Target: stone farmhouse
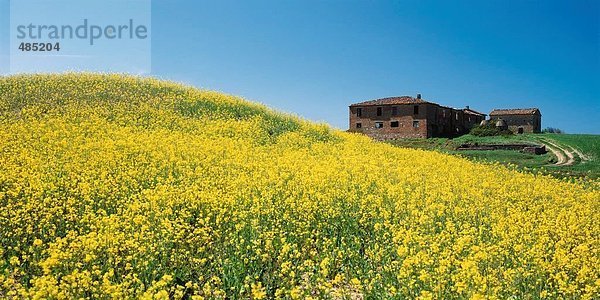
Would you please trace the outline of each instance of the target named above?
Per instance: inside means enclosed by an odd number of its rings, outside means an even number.
[[[509,130],[510,130],[514,133],[522,134],[523,133],[541,133],[541,111],[537,108],[528,108],[526,109],[494,109],[490,114],[490,120],[493,121],[503,120],[506,124]]]
[[[444,106],[422,99],[419,93],[416,97],[406,96],[385,98],[356,103],[349,106],[349,131],[363,133],[375,139],[381,140],[401,138],[451,137],[468,133],[473,126],[480,124],[484,120],[486,115],[478,112],[467,107],[463,109],[456,109]]]

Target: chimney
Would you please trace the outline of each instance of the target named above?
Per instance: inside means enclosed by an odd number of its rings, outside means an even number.
[[[470,109],[468,105],[467,104],[466,109]]]
[[[419,92],[416,97],[416,99],[421,99],[421,95]]]

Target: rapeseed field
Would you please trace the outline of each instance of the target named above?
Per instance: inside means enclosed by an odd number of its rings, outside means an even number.
[[[83,298],[102,299],[268,299],[598,299],[600,291],[600,184],[596,182],[572,182],[514,171],[500,165],[480,164],[436,152],[398,148],[286,115],[236,97],[159,80],[120,75],[68,74],[0,77],[0,298],[65,299]]]

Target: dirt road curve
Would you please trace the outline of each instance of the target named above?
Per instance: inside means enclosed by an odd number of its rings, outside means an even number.
[[[544,141],[546,149],[550,151],[557,157],[557,161],[555,164],[555,165],[560,166],[565,165],[568,161],[565,155],[560,151],[552,146],[549,145],[549,143],[545,142]]]
[[[575,158],[579,157],[581,161],[585,161],[589,159],[584,155],[580,151],[572,147],[564,145],[558,144],[557,142],[544,139],[540,140],[545,144],[546,148],[550,151],[556,156],[558,161],[554,164],[557,166],[569,166],[575,164]]]

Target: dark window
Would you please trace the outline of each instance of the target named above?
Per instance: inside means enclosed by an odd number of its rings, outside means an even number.
[[[382,107],[377,107],[377,116],[381,116],[382,114]]]
[[[390,123],[390,127],[399,127],[399,122],[397,121],[393,121]]]
[[[362,128],[362,124],[360,123],[356,123],[356,128]]]
[[[419,122],[420,121],[417,120],[413,121],[413,126],[414,128],[418,128],[419,126]]]
[[[375,122],[375,128],[380,129],[378,128],[383,128],[383,122]]]
[[[357,116],[360,117],[362,116],[362,108],[357,108],[356,111]]]
[[[414,109],[414,113],[415,115],[419,114],[419,106],[416,106],[415,104]]]
[[[398,114],[398,107],[394,107],[396,106],[392,107],[392,116],[397,116]]]

